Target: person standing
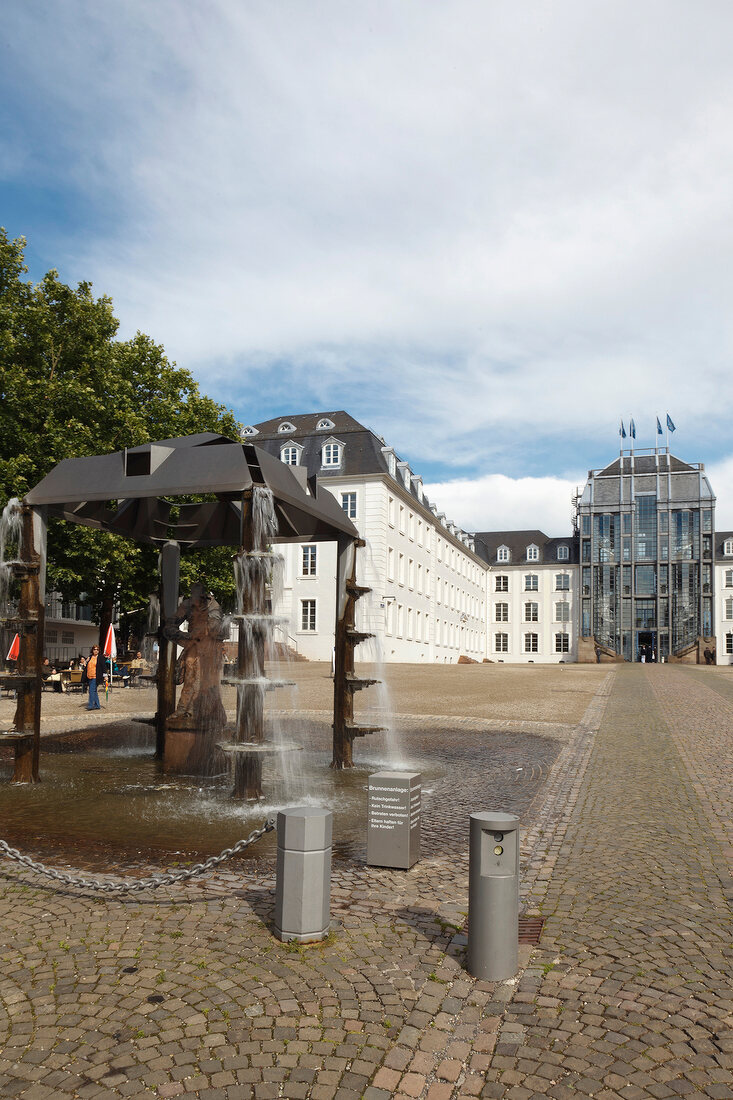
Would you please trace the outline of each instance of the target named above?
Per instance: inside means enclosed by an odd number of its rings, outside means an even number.
[[[95,645],[92,649],[84,671],[84,676],[88,684],[89,694],[89,702],[87,708],[89,710],[101,709],[98,693],[98,684],[103,682],[104,677],[103,666],[103,662],[99,660],[99,646]]]

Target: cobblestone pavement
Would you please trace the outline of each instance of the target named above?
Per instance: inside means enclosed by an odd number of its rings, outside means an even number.
[[[225,870],[201,885],[111,900],[43,886],[38,878],[11,864],[0,864],[0,1097],[194,1096],[211,1100],[245,1097],[384,1100],[392,1096],[446,1100],[467,1097],[600,1097],[733,1096],[733,980],[731,976],[731,786],[729,762],[733,704],[708,678],[675,666],[619,667],[593,679],[595,693],[578,725],[545,731],[560,751],[523,814],[523,906],[547,919],[539,948],[522,947],[519,978],[495,985],[471,979],[462,967],[467,881],[465,854],[432,855],[407,873],[370,869],[356,861],[336,865],[333,890],[334,933],[327,943],[287,948],[273,939],[267,926],[272,910],[273,875]],[[461,771],[474,783],[470,760],[461,759]]]

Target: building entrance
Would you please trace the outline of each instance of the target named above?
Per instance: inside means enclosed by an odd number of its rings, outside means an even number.
[[[657,639],[657,631],[639,631],[637,635],[637,647],[636,660],[640,662],[655,662],[658,660]]]

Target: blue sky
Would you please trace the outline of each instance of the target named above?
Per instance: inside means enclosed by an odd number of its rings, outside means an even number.
[[[570,490],[617,452],[619,419],[636,419],[638,447],[653,446],[655,417],[670,412],[677,426],[672,445],[682,459],[706,462],[718,499],[718,526],[733,529],[732,344],[733,8],[726,0],[688,0],[511,2],[408,0],[364,4],[177,0],[63,3],[5,0],[0,48],[0,225],[28,239],[27,259],[33,279],[54,266],[68,283],[88,279],[114,302],[123,337],[143,329],[247,424],[281,414],[344,408],[385,437],[422,475],[441,508],[467,528],[539,527],[558,535],[568,527]]]

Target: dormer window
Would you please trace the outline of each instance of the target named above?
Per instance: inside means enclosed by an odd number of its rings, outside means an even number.
[[[318,421],[316,426],[316,430],[320,431],[325,430],[330,430],[335,427],[334,422],[327,418],[323,418]]]
[[[241,436],[245,438],[249,438],[259,434],[257,429],[253,426],[249,425],[242,428]]]
[[[497,551],[497,561],[502,562],[506,562],[510,561],[510,549],[506,546],[500,546]]]
[[[723,554],[726,556],[733,556],[733,539],[728,539],[724,542],[723,549]]]
[[[564,545],[560,545],[557,549],[557,560],[561,561],[565,561],[569,560],[569,548]]]
[[[280,461],[287,465],[296,466],[300,464],[300,455],[303,449],[301,446],[289,440],[281,449],[280,454]]]
[[[296,431],[295,426],[291,423],[286,421],[280,424],[278,428],[278,433],[291,433]]]
[[[535,561],[539,560],[539,549],[537,545],[533,544],[528,546],[526,552],[526,561]]]
[[[327,469],[334,469],[341,466],[343,445],[338,441],[332,439],[325,442],[322,448],[322,468]]]

